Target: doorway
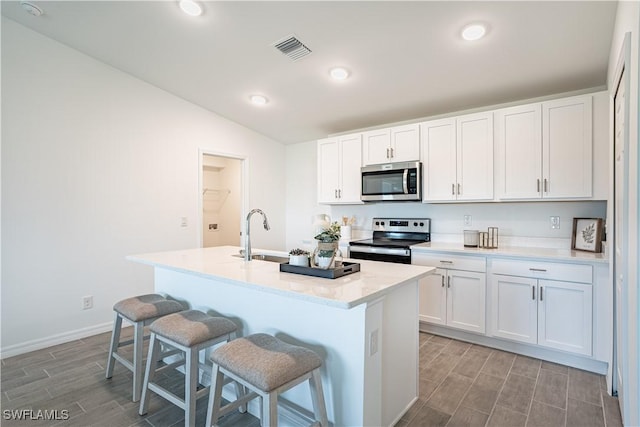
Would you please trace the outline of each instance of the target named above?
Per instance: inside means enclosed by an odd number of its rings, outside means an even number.
[[[243,160],[236,158],[208,153],[201,153],[201,224],[202,228],[201,239],[201,247],[208,247],[223,246],[227,245],[236,246],[240,245],[243,181]]]

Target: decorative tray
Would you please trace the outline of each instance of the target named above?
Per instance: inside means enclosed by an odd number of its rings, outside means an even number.
[[[280,264],[280,271],[311,276],[334,279],[360,271],[360,264],[351,262],[343,262],[341,266],[331,269],[326,269],[307,267],[292,265],[285,263]]]

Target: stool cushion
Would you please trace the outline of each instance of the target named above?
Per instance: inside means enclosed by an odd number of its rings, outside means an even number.
[[[269,392],[321,366],[322,360],[316,353],[306,348],[286,343],[270,335],[259,333],[234,340],[214,350],[210,357],[213,362],[240,377],[265,392]]]
[[[190,347],[215,338],[234,332],[237,328],[235,324],[230,320],[222,317],[214,317],[197,310],[189,310],[164,316],[150,324],[150,331],[186,347]]]
[[[157,294],[146,294],[122,300],[116,303],[113,308],[117,312],[128,319],[135,322],[141,321],[177,312],[183,310],[183,306],[178,301],[169,300],[162,296]]]

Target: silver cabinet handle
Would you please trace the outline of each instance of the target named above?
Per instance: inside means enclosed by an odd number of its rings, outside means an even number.
[[[447,288],[450,288],[451,286],[451,279],[450,281],[451,277],[449,275],[447,278]]]
[[[386,157],[389,158],[390,158],[389,152],[389,148],[387,148],[386,151]]]
[[[535,300],[536,299],[535,292],[535,286],[532,286],[532,300]]]
[[[390,148],[391,158],[395,157],[394,156],[394,151],[393,147]]]
[[[535,272],[547,272],[547,270],[545,269],[533,268],[529,268],[530,271]]]
[[[441,283],[442,281],[442,287],[446,286],[445,285],[445,279],[444,275],[441,275],[441,280],[442,278]]]
[[[338,198],[341,198],[341,189],[338,189]]]
[[[537,179],[537,191],[539,194],[540,190],[540,179]]]
[[[445,260],[441,260],[438,262],[448,264],[453,264],[453,261]]]
[[[461,193],[461,186],[458,182],[457,187],[457,194],[460,195]]]
[[[452,195],[455,195],[455,185],[456,184],[452,183]]]
[[[543,288],[541,285],[540,288],[539,297],[540,295],[540,301],[543,301]]]
[[[548,192],[548,182],[546,178],[544,180],[544,192]]]

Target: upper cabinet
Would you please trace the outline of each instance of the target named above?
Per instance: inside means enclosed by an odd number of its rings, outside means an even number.
[[[504,109],[496,111],[496,139],[497,177],[496,188],[497,198],[504,200],[533,199],[568,199],[592,197],[593,146],[592,129],[592,95],[586,95]]]
[[[421,123],[421,148],[423,167],[423,202],[439,201],[476,201],[493,199],[493,114],[489,112],[462,116],[434,121]]]
[[[362,157],[362,135],[358,134],[347,135],[319,140],[317,144],[318,160],[318,203],[337,204],[362,204],[360,197],[360,172]]]
[[[395,162],[418,161],[420,157],[419,130],[419,125],[415,124],[400,126],[365,132],[363,134],[363,166]]]

